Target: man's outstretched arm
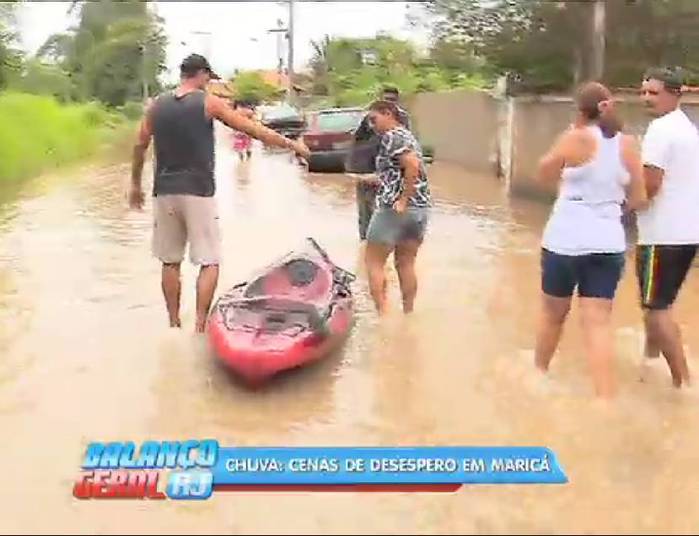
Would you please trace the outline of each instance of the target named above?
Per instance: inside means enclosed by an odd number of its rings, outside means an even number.
[[[208,115],[213,118],[219,120],[231,128],[244,132],[268,145],[292,150],[305,159],[309,156],[309,151],[303,142],[296,140],[292,140],[283,136],[271,129],[267,128],[260,124],[231,109],[223,99],[212,95],[207,96],[206,107]]]

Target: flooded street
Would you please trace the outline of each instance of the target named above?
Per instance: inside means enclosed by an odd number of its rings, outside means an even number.
[[[472,175],[441,162],[429,168],[435,204],[425,245],[418,259],[419,288],[415,314],[406,319],[399,311],[396,271],[390,267],[392,313],[379,323],[370,301],[357,233],[353,182],[341,175],[306,175],[284,154],[268,155],[257,149],[251,162],[241,165],[223,145],[218,150],[218,199],[224,242],[219,292],[245,279],[251,272],[313,236],[339,265],[356,273],[356,324],[343,350],[317,365],[279,378],[261,392],[248,391],[230,379],[207,351],[206,341],[193,334],[195,268],[183,263],[183,331],[169,330],[160,289],[160,264],[150,256],[151,204],[142,212],[129,212],[123,198],[131,166],[91,167],[33,181],[20,195],[10,194],[0,205],[0,406],[5,479],[16,484],[2,490],[2,532],[120,533],[133,531],[184,533],[540,533],[692,533],[699,527],[699,493],[693,463],[699,443],[699,396],[672,391],[665,364],[656,363],[640,383],[641,324],[632,259],[629,255],[615,311],[619,397],[608,408],[593,401],[576,312],[568,324],[548,382],[533,371],[534,330],[539,298],[538,244],[548,208],[533,202],[509,199],[497,179]],[[542,445],[554,449],[571,483],[560,486],[471,486],[453,494],[219,493],[204,503],[76,501],[70,494],[87,441],[216,438],[222,446],[275,446]],[[692,370],[699,375],[699,270],[692,270],[677,305]]]

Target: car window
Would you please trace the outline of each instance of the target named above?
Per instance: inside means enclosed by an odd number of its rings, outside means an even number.
[[[300,116],[299,112],[294,108],[287,105],[283,105],[264,111],[264,119],[273,119],[292,118],[296,118]]]
[[[346,132],[354,130],[359,124],[363,116],[362,112],[336,112],[332,113],[322,113],[317,115],[317,119],[315,123],[317,130],[324,132]]]

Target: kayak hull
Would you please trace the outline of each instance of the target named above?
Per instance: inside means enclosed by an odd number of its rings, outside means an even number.
[[[311,364],[329,355],[341,345],[350,332],[353,322],[353,300],[348,284],[355,277],[337,267],[324,254],[292,253],[266,269],[250,283],[240,283],[219,298],[209,318],[208,335],[213,352],[223,364],[250,385],[263,384],[281,372]],[[345,277],[344,283],[338,284],[338,275]]]

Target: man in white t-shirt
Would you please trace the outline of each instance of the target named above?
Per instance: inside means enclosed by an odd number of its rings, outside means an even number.
[[[656,357],[661,351],[669,365],[674,385],[678,387],[689,383],[689,374],[680,329],[672,314],[672,307],[696,254],[699,241],[699,130],[679,107],[683,83],[681,75],[672,69],[650,69],[644,78],[642,89],[642,100],[654,117],[647,129],[642,146],[645,179],[649,202],[647,209],[638,212],[638,242],[636,266],[646,331],[646,357]]]

